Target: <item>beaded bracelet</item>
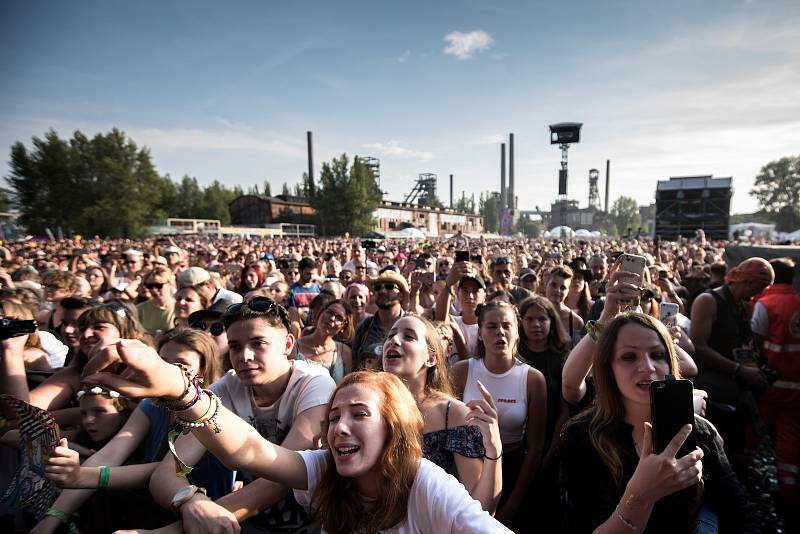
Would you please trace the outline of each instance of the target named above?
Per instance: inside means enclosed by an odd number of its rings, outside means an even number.
[[[181,369],[186,380],[185,383],[185,387],[183,393],[177,397],[173,398],[168,397],[156,399],[152,399],[152,403],[155,405],[160,405],[164,402],[178,402],[186,396],[189,392],[193,382],[190,372],[187,366],[183,364],[178,363],[174,363],[174,365]]]
[[[210,390],[201,390],[209,396],[211,402],[207,411],[202,417],[192,421],[187,421],[176,416],[176,423],[181,426],[187,431],[194,428],[200,428],[213,424],[215,433],[220,433],[222,429],[217,420],[221,403],[218,397]],[[213,403],[214,409],[213,414],[209,417],[207,417]]]
[[[220,399],[211,390],[200,390],[208,395],[210,402],[209,407],[205,414],[199,419],[192,421],[186,421],[176,416],[176,426],[168,434],[168,446],[174,460],[177,477],[186,476],[192,471],[193,467],[186,464],[180,459],[175,448],[174,443],[179,435],[188,433],[193,428],[199,428],[213,424],[215,433],[220,433],[222,429],[217,420],[221,403]],[[212,405],[214,406],[213,414],[209,417],[207,417]]]
[[[107,488],[109,483],[110,477],[110,467],[106,466],[100,466],[100,470],[98,488],[103,489]]]
[[[165,403],[168,410],[175,412],[182,411],[186,411],[192,408],[200,399],[202,390],[198,382],[191,382],[190,384],[194,386],[195,390],[194,397],[188,401],[173,407],[172,402],[174,401],[168,401]]]

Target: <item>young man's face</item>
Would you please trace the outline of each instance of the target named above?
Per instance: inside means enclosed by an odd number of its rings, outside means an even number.
[[[288,333],[285,328],[272,326],[265,319],[255,318],[232,323],[227,329],[229,355],[231,363],[238,377],[244,385],[254,386],[271,384],[283,374],[289,364],[287,358],[294,343],[294,337]]]
[[[317,270],[314,266],[310,268],[307,268],[302,270],[300,274],[300,279],[301,283],[305,284],[310,283],[317,274]]]

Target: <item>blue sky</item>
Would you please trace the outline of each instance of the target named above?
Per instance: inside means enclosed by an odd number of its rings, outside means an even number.
[[[733,212],[755,211],[757,202],[747,194],[760,167],[778,157],[800,154],[800,3],[795,0],[623,0],[562,2],[514,1],[212,2],[6,1],[0,28],[0,61],[5,81],[0,87],[0,146],[7,160],[10,145],[55,128],[65,138],[77,129],[89,134],[119,128],[150,149],[159,172],[246,187],[269,180],[276,194],[284,181],[294,184],[306,168],[305,131],[314,131],[317,174],[321,163],[344,152],[381,158],[382,185],[392,200],[402,200],[420,172],[438,173],[440,198],[448,200],[448,174],[454,174],[456,194],[499,189],[499,143],[515,132],[517,192],[521,209],[546,208],[557,192],[558,148],[549,145],[547,124],[565,121],[584,122],[581,144],[570,148],[570,196],[587,203],[589,168],[605,169],[605,159],[612,159],[611,200],[625,193],[644,204],[653,200],[657,180],[680,175],[709,174],[734,177]]]

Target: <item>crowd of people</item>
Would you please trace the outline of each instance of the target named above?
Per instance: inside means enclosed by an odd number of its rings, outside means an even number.
[[[672,242],[644,239],[468,239],[463,235],[419,241],[289,238],[221,239],[193,236],[131,240],[26,241],[0,246],[0,311],[5,321],[0,331],[0,391],[51,413],[62,435],[46,460],[43,475],[60,489],[44,515],[3,508],[3,531],[208,533],[489,532],[767,532],[798,527],[800,441],[800,298],[791,285],[797,269],[791,258],[749,258],[734,266],[725,265],[727,241],[708,241],[700,230],[694,238]],[[780,518],[770,525],[752,514],[744,470],[764,439],[774,445]],[[674,434],[655,440],[651,384],[673,378],[691,380],[693,418]],[[0,437],[5,487],[18,466],[19,434],[7,427]],[[36,331],[5,333],[16,320],[36,320]]]

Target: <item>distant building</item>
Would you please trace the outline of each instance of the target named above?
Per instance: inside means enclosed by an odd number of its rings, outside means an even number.
[[[233,200],[229,205],[232,226],[257,227],[265,227],[278,223],[307,224],[314,224],[316,212],[306,198],[286,195],[279,195],[272,197],[264,197],[253,195],[243,195]]]
[[[453,234],[458,232],[478,234],[484,232],[483,216],[458,212],[450,209],[433,209],[400,202],[382,201],[374,214],[376,221],[375,230],[382,233],[398,231],[408,228],[416,228],[431,236],[437,236]],[[263,197],[252,195],[246,195],[235,198],[229,205],[232,226],[242,226],[254,228],[264,228],[271,225],[291,223],[305,225],[315,224],[316,213],[305,198],[280,195],[273,197]]]
[[[382,201],[375,213],[377,221],[376,230],[380,232],[398,231],[407,228],[416,228],[421,230],[431,237],[453,234],[459,232],[477,234],[484,232],[484,222],[482,216],[464,213],[449,209],[434,209],[405,203],[389,201]]]
[[[547,228],[552,228],[558,226],[567,226],[575,230],[580,229],[584,229],[592,231],[604,231],[608,220],[608,216],[605,212],[594,207],[580,208],[577,200],[557,200],[552,203],[550,212],[532,211],[522,211],[523,217],[530,218],[534,215],[538,215]]]

